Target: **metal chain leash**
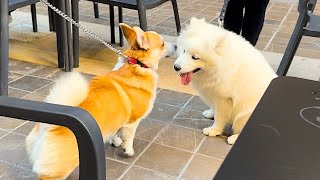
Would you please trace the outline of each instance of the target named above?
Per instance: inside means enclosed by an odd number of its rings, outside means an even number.
[[[60,10],[51,4],[47,2],[44,0],[39,0],[45,4],[55,12],[63,18],[88,34],[95,39],[103,44],[107,47],[112,51],[116,53],[117,55],[126,59],[127,59],[127,56],[122,53],[122,51],[115,48],[111,45],[109,44],[105,41],[100,38],[95,34],[89,30],[85,28],[70,17]]]
[[[222,8],[218,19],[218,23],[219,27],[223,27],[224,19],[227,7],[230,0],[224,0],[224,3]]]

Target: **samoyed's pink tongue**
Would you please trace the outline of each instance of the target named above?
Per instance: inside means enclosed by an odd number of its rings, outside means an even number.
[[[186,85],[187,85],[191,82],[192,78],[192,72],[187,72],[189,73],[183,73],[179,76],[181,76],[181,84]]]

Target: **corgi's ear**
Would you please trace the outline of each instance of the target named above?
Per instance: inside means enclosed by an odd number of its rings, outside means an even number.
[[[128,42],[129,46],[131,46],[135,44],[136,40],[136,34],[133,28],[132,28],[128,25],[124,23],[121,23],[119,24],[122,31],[125,37]]]
[[[135,30],[136,36],[136,40],[137,44],[141,49],[145,49],[145,50],[149,49],[150,44],[148,38],[145,33],[141,28],[137,27],[133,27],[134,32]]]

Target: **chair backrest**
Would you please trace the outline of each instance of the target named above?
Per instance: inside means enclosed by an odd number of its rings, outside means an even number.
[[[317,1],[318,0],[299,0],[298,7],[298,12],[300,13],[305,12],[303,11],[305,7],[307,11],[309,11],[313,12],[315,8]]]
[[[38,0],[8,0],[9,4],[9,11],[13,11],[13,10],[24,7],[29,5],[34,4],[40,1]]]

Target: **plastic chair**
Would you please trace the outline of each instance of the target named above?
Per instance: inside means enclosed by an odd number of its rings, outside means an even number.
[[[30,5],[31,7],[32,22],[33,26],[33,32],[38,32],[37,24],[36,9],[36,3],[40,1],[38,0],[9,0],[9,13],[10,13],[15,10],[19,8],[21,8]]]
[[[179,34],[181,30],[181,26],[180,21],[178,9],[177,2],[176,0],[88,0],[94,2],[94,13],[96,18],[100,17],[99,16],[98,3],[109,4],[110,16],[111,40],[112,43],[115,43],[114,22],[114,6],[117,6],[119,11],[118,13],[119,15],[119,23],[123,23],[123,17],[122,8],[133,9],[138,11],[140,26],[144,31],[148,31],[147,25],[146,10],[154,8],[159,6],[164,3],[168,1],[171,1],[175,18],[175,20],[177,32]],[[123,39],[121,31],[119,31],[120,45],[121,47],[123,44]]]
[[[316,15],[313,14],[313,12],[317,2],[317,0],[299,0],[299,3],[298,10],[300,14],[297,21],[296,25],[285,52],[280,64],[277,70],[277,74],[280,76],[285,76],[287,73],[301,40],[303,36],[320,37],[320,16]]]
[[[0,96],[0,116],[15,118],[34,122],[38,122],[63,126],[71,130],[74,134],[78,143],[79,155],[79,164],[80,170],[79,179],[86,180],[90,179],[99,180],[106,180],[106,167],[104,147],[103,139],[98,125],[91,115],[86,111],[80,108],[58,105],[19,99]]]

